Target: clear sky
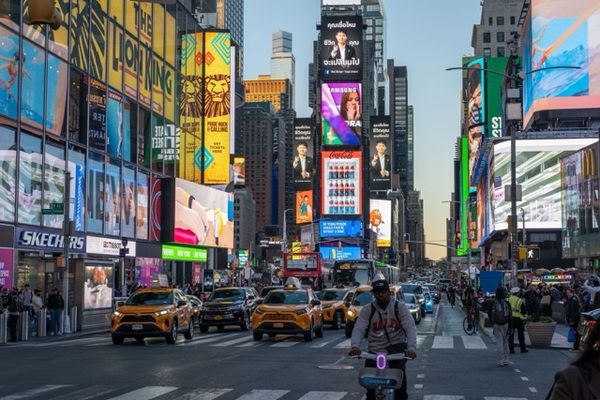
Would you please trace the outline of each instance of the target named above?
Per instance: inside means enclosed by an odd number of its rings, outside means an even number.
[[[460,94],[461,76],[460,71],[445,72],[446,67],[460,66],[462,56],[472,54],[471,37],[473,25],[479,22],[481,13],[480,0],[384,0],[386,15],[386,58],[395,60],[395,65],[406,65],[408,69],[409,103],[415,107],[415,189],[420,190],[424,203],[425,232],[426,240],[445,245],[446,233],[446,219],[449,215],[449,204],[441,203],[450,199],[453,179],[452,163],[456,138],[460,133]],[[272,39],[272,34],[278,30],[290,31],[293,36],[293,50],[296,60],[296,110],[299,117],[310,116],[310,111],[307,103],[308,63],[312,61],[312,46],[317,37],[316,26],[320,18],[320,0],[245,0],[244,77],[248,79],[256,78],[260,74],[269,74]],[[446,248],[432,245],[426,245],[426,256],[435,259],[446,256]]]

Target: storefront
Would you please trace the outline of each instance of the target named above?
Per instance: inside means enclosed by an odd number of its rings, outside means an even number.
[[[171,260],[170,271],[171,269],[170,280],[170,284],[178,284],[181,286],[188,283],[194,286],[203,282],[206,276],[212,275],[212,271],[207,270],[208,250],[205,248],[180,246],[178,245],[162,244],[162,260]]]
[[[133,281],[138,286],[152,286],[158,282],[158,275],[170,275],[170,271],[168,267],[171,262],[162,260],[162,247],[160,243],[138,242],[137,245],[137,256],[135,259],[135,270],[127,270],[127,281]]]
[[[14,265],[14,229],[12,226],[0,224],[0,287],[5,287],[9,290],[13,287]]]

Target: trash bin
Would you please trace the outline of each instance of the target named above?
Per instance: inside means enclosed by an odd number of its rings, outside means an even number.
[[[47,311],[45,308],[41,308],[37,313],[37,332],[36,332],[38,337],[43,337],[47,335]]]
[[[0,312],[0,344],[4,344],[7,343],[8,339],[8,313],[6,312]]]
[[[27,341],[29,338],[29,328],[30,330],[29,322],[30,324],[29,317],[29,311],[19,312],[19,315],[17,325],[17,341]]]

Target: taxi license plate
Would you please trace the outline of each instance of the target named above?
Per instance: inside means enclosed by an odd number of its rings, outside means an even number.
[[[273,327],[276,328],[283,328],[284,326],[284,324],[282,323],[273,323]]]
[[[139,324],[134,324],[136,325],[132,325],[132,330],[141,330],[143,329],[143,325]]]

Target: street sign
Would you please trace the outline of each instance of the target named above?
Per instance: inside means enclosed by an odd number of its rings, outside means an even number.
[[[50,203],[50,208],[46,208],[42,209],[42,214],[45,215],[60,215],[64,214],[64,204],[62,203]]]

